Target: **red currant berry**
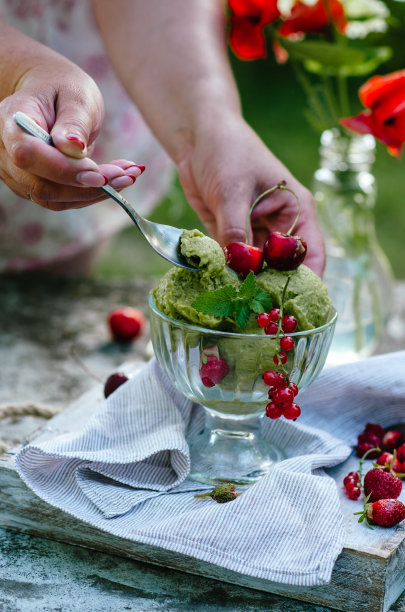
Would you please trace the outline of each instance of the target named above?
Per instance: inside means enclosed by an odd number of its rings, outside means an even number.
[[[294,383],[290,382],[289,384],[289,388],[293,391],[294,397],[298,395],[299,390],[298,386]]]
[[[361,494],[361,489],[358,487],[354,487],[347,491],[348,498],[352,500],[358,500]]]
[[[297,321],[294,316],[290,315],[285,315],[287,316],[282,317],[281,325],[284,332],[285,333],[292,333],[296,331],[297,327]]]
[[[350,491],[352,488],[357,487],[358,487],[358,480],[356,480],[353,478],[347,478],[344,486],[345,486],[346,491]]]
[[[276,308],[274,308],[269,311],[270,320],[273,322],[278,322],[278,321],[280,317],[280,309]]]
[[[289,336],[285,336],[280,339],[280,347],[285,351],[291,351],[294,346],[295,342],[293,338]]]
[[[344,478],[343,483],[345,486],[349,479],[355,480],[353,481],[358,482],[360,478],[358,473],[353,471],[351,472],[349,472],[347,476]]]
[[[273,402],[269,402],[266,407],[266,416],[270,418],[271,419],[277,419],[281,417],[283,413],[283,408],[277,405]]]
[[[262,313],[258,315],[256,320],[259,327],[260,327],[264,328],[268,326],[271,321],[271,320],[268,313]]]
[[[275,384],[276,382],[278,373],[274,371],[270,370],[266,370],[263,374],[263,379],[265,384],[269,386],[276,386]]]
[[[285,408],[283,413],[285,418],[289,420],[294,420],[300,416],[301,412],[299,405],[293,402],[293,403]]]
[[[268,335],[276,335],[276,334],[278,330],[278,324],[274,322],[271,322],[265,329],[265,334]]]
[[[285,364],[287,361],[287,354],[281,351],[279,354],[279,356],[275,355],[274,354],[273,361],[276,364],[274,365],[279,365],[279,359],[281,363],[281,364]]]
[[[275,372],[271,370],[264,371],[263,377],[265,384],[272,387],[279,388],[283,387],[287,385],[284,374],[280,372]]]
[[[292,404],[293,403],[294,395],[291,389],[287,388],[282,388],[276,390],[272,395],[273,402],[284,408]]]

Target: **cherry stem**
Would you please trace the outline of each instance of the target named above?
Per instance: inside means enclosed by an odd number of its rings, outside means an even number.
[[[71,354],[75,359],[84,371],[87,374],[94,379],[104,384],[104,381],[100,378],[93,372],[89,369],[83,361],[78,354],[74,345],[73,344],[70,348],[70,352]]]
[[[359,462],[359,467],[358,471],[359,477],[359,485],[361,488],[362,484],[362,480],[363,476],[362,469],[364,461],[370,453],[376,451],[381,452],[381,449],[378,447],[373,447],[364,453]]]
[[[284,306],[286,291],[291,277],[289,274],[284,286],[281,298],[280,305],[280,310],[278,324],[278,328],[275,337],[276,341],[279,338],[282,330],[281,323],[283,315]],[[278,358],[280,368],[284,374],[287,382],[289,382],[289,377],[286,368],[284,368],[280,358],[280,351],[276,348],[276,354]]]
[[[298,211],[293,223],[289,229],[286,234],[286,236],[290,236],[294,229],[299,219],[301,212],[301,203],[300,199],[296,193],[292,190],[291,189],[286,187],[287,186],[280,186],[280,189],[285,190],[291,193],[296,199],[298,207]]]
[[[278,189],[285,188],[286,182],[282,181],[271,188],[268,189],[259,195],[256,199],[252,205],[250,209],[246,220],[245,237],[246,244],[249,244],[249,229],[251,213],[256,206],[263,198],[272,193]]]
[[[296,198],[298,207],[298,211],[293,223],[287,232],[285,236],[290,236],[294,229],[299,219],[301,212],[301,203],[300,199],[296,193],[292,190],[286,186],[286,181],[283,180],[279,183],[271,188],[268,189],[258,196],[252,205],[250,209],[246,220],[245,235],[245,240],[246,244],[249,244],[249,230],[250,218],[253,210],[260,201],[265,197],[270,194],[279,189],[284,190],[289,192]]]

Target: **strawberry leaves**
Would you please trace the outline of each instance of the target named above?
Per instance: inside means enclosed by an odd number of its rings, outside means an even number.
[[[243,329],[248,323],[251,313],[260,314],[264,312],[268,312],[272,307],[272,301],[271,297],[268,293],[257,286],[254,273],[250,272],[240,287],[239,292],[233,285],[227,285],[217,290],[206,292],[200,295],[191,305],[196,310],[202,313],[218,317],[226,317],[234,319],[239,327]]]

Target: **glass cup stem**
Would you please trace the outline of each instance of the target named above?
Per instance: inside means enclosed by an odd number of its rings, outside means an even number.
[[[190,477],[194,480],[211,484],[228,481],[232,481],[236,484],[249,484],[254,482],[269,471],[275,462],[283,458],[281,451],[262,439],[260,431],[262,415],[255,415],[242,419],[237,419],[225,417],[205,407],[206,421],[204,430],[190,442],[191,466]]]

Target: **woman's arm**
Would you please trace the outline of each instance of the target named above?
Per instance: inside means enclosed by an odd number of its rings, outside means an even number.
[[[97,135],[102,123],[104,110],[102,96],[95,82],[77,66],[64,57],[30,38],[4,22],[0,22],[0,95],[0,177],[18,196],[29,197],[41,206],[55,210],[81,207],[103,199],[100,191],[93,189],[126,174],[125,163],[120,167],[114,164],[105,164],[99,166],[86,155]],[[24,112],[52,135],[55,149],[24,133],[14,122],[13,115],[16,111]],[[133,181],[128,175],[126,186],[131,185]]]
[[[243,119],[236,85],[227,59],[223,3],[216,0],[114,0],[93,0],[94,11],[111,60],[124,85],[158,138],[178,166],[180,179],[187,198],[213,236],[223,245],[232,240],[244,240],[246,216],[253,201],[262,192],[282,180],[301,197],[303,210],[297,230],[309,243],[306,262],[320,275],[324,264],[323,242],[316,220],[314,202],[311,195],[269,150]],[[262,246],[269,229],[287,231],[296,213],[296,200],[287,192],[278,191],[260,203],[252,217],[253,241]]]

